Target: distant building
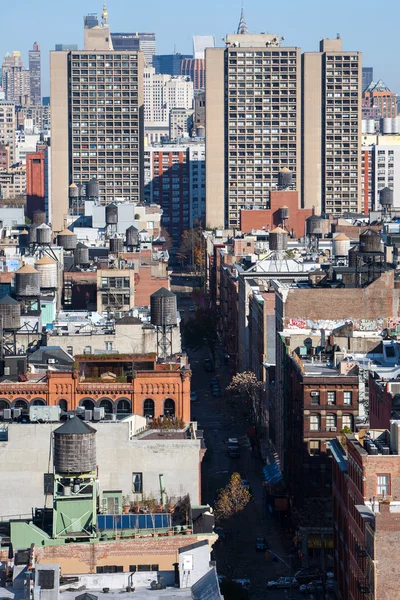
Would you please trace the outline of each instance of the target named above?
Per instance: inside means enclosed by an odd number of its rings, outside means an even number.
[[[193,83],[194,90],[204,90],[206,82],[206,68],[205,59],[196,59],[191,58],[187,59],[182,59],[181,64],[181,75],[189,77]]]
[[[155,69],[156,74],[168,74],[174,76],[179,76],[181,73],[181,64],[182,60],[192,58],[188,55],[183,55],[179,53],[168,55],[154,55],[153,60],[153,66]]]
[[[35,42],[33,46],[33,49],[29,51],[29,61],[30,83],[30,100],[31,104],[36,105],[42,105],[41,88],[41,57],[40,46]]]
[[[396,94],[392,92],[382,80],[377,81],[379,82],[371,82],[367,88],[363,92],[363,100],[367,104],[368,102],[370,107],[379,109],[381,118],[392,118],[397,116],[397,98]]]
[[[363,67],[362,70],[362,91],[363,91],[370,85],[373,80],[373,68],[371,67]]]
[[[183,140],[180,144],[153,146],[145,148],[145,201],[159,203],[163,211],[162,224],[171,236],[175,245],[179,245],[182,233],[193,225],[194,221],[205,217],[205,147],[203,142],[187,142]]]
[[[181,138],[185,138],[190,137],[192,131],[193,123],[193,117],[194,111],[192,108],[188,109],[182,108],[171,108],[169,115],[169,141],[174,142]]]
[[[12,165],[15,160],[15,138],[16,124],[15,103],[4,101],[0,101],[0,143],[7,148],[9,157],[9,164]]]
[[[38,144],[36,153],[30,153],[26,155],[26,191],[27,195],[26,214],[32,220],[33,211],[40,209],[46,212],[46,222],[51,222],[49,214],[49,194],[50,188],[49,183],[50,171],[49,166],[50,150],[46,144]]]
[[[174,77],[167,75],[156,75],[154,67],[146,67],[144,70],[144,117],[145,125],[155,123],[169,126],[169,113],[172,108],[192,109],[193,104],[193,85],[189,78],[180,76]]]
[[[114,50],[136,50],[136,51],[140,50],[140,42],[138,34],[122,33],[111,33],[111,38]]]
[[[137,33],[110,33],[114,51],[125,51],[138,50],[142,51],[145,59],[145,63],[148,67],[153,65],[153,57],[156,53],[156,38],[155,33]]]
[[[2,67],[2,84],[5,95],[5,100],[20,105],[29,105],[30,101],[30,77],[29,70],[24,68],[20,52],[15,50],[12,55],[8,53],[5,55]]]
[[[205,48],[215,48],[215,36],[193,36],[193,59],[205,59]]]
[[[56,44],[55,47],[55,51],[69,51],[78,50],[78,45],[76,44]]]

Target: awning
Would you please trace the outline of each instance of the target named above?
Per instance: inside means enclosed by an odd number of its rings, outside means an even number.
[[[264,467],[263,470],[264,480],[268,483],[273,484],[277,483],[282,480],[282,475],[278,466],[276,462],[274,462]]]

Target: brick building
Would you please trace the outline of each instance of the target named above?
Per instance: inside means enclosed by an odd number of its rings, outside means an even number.
[[[183,76],[189,77],[193,83],[193,87],[195,91],[200,90],[204,90],[206,82],[206,64],[204,58],[197,59],[193,58],[183,58],[181,62],[181,66],[180,73]]]
[[[27,411],[30,405],[58,405],[64,410],[75,410],[79,405],[91,410],[96,407],[104,407],[106,413],[135,414],[156,418],[165,414],[174,415],[185,422],[190,422],[190,370],[179,362],[164,364],[157,363],[155,354],[149,355],[121,355],[115,354],[93,355],[75,356],[77,369],[72,372],[48,371],[44,381],[39,382],[30,380],[18,383],[0,383],[0,411],[12,407]]]
[[[371,430],[363,436],[345,435],[345,449],[337,439],[330,443],[333,456],[333,512],[335,552],[334,556],[335,576],[342,600],[397,600],[399,593],[396,549],[400,543],[400,527],[399,506],[400,488],[399,421],[391,421],[389,430]]]
[[[286,375],[285,380],[284,410],[283,419],[285,424],[284,475],[294,522],[301,530],[302,551],[304,560],[318,564],[326,564],[327,557],[332,554],[331,507],[331,459],[327,447],[327,442],[332,439],[344,428],[353,431],[355,419],[359,411],[358,390],[359,386],[358,369],[354,363],[342,362],[337,369],[332,360],[320,362],[312,357],[300,357],[295,353],[286,357],[284,365]]]
[[[26,214],[31,219],[34,211],[38,209],[46,212],[47,220],[50,220],[49,215],[49,154],[47,145],[38,145],[36,153],[28,153],[26,157],[26,189],[27,197]]]
[[[286,221],[285,225],[290,233],[296,238],[303,236],[305,233],[305,222],[308,217],[312,215],[312,210],[309,209],[299,208],[299,193],[296,191],[274,191],[270,193],[270,208],[257,210],[240,210],[240,227],[241,231],[246,232],[263,229],[267,230],[271,230],[283,223],[281,209],[283,207],[288,209],[289,217]]]

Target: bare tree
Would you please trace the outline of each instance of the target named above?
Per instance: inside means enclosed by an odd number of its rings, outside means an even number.
[[[244,398],[246,401],[250,400],[250,410],[253,422],[256,423],[260,417],[261,403],[261,398],[264,388],[264,384],[262,381],[258,381],[254,372],[248,371],[235,374],[230,383],[226,389],[226,391],[234,396]]]

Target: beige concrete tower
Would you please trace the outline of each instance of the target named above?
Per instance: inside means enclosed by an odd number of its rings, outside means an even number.
[[[343,51],[341,38],[322,40],[320,44],[320,52],[302,54],[302,93],[303,97],[302,110],[302,206],[306,208],[315,207],[316,212],[339,214],[346,212],[359,212],[361,208],[361,106],[362,70],[361,53]]]
[[[91,47],[82,51],[51,52],[50,68],[52,140],[52,199],[53,231],[60,231],[65,228],[65,216],[69,209],[68,190],[71,183],[85,183],[95,177],[99,182],[99,201],[104,204],[116,201],[141,202],[143,191],[143,54],[137,51],[115,51],[98,46],[101,36],[93,38],[89,34],[84,40]],[[86,28],[89,32],[102,30],[104,45],[109,31],[107,9],[103,8],[103,27]]]
[[[237,34],[226,36],[226,48],[211,48],[206,50],[207,85],[206,90],[206,222],[208,227],[240,227],[240,209],[269,208],[269,193],[277,189],[279,172],[284,166],[293,172],[293,188],[300,192],[301,110],[301,58],[299,48],[281,47],[281,36],[270,34],[249,34],[242,14]]]

